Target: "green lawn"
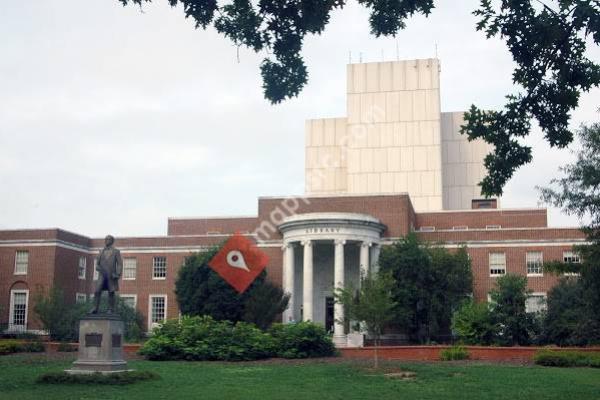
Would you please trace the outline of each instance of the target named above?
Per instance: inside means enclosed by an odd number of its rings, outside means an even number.
[[[565,369],[531,366],[492,365],[472,363],[462,364],[386,364],[387,368],[397,367],[417,373],[417,378],[412,381],[390,379],[366,369],[363,365],[341,361],[337,362],[273,363],[246,363],[228,364],[220,363],[131,361],[130,366],[137,369],[154,371],[160,374],[163,379],[123,386],[73,385],[44,385],[35,383],[35,378],[43,372],[61,370],[71,365],[69,361],[48,361],[44,355],[0,356],[0,399],[20,400],[33,399],[51,400],[56,399],[227,399],[302,399],[313,400],[338,399],[342,400],[359,399],[472,399],[476,400],[491,399],[571,399],[575,400],[600,399],[600,369]]]

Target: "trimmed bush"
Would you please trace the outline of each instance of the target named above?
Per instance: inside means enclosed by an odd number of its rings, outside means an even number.
[[[3,355],[20,352],[44,352],[45,348],[44,344],[38,341],[33,341],[23,342],[16,340],[4,340],[0,342],[0,355]]]
[[[331,339],[323,327],[319,325],[309,322],[300,322],[291,324],[274,324],[269,331],[275,342],[275,352],[277,357],[286,358],[299,358],[326,357],[335,355],[336,351]]]
[[[442,361],[446,361],[465,360],[470,358],[470,354],[466,348],[462,346],[453,346],[446,349],[441,350],[440,354],[440,358]]]
[[[273,340],[271,336],[263,332],[251,324],[240,322],[234,324],[228,321],[216,321],[209,316],[197,317],[183,316],[180,321],[174,320],[168,321],[153,331],[153,337],[144,344],[139,353],[151,360],[213,360],[232,361],[253,360],[271,357],[274,352]]]
[[[234,324],[228,321],[216,321],[211,316],[195,317],[183,316],[180,321],[174,320],[168,321],[155,330],[152,338],[148,340],[140,350],[140,354],[151,360],[203,360],[238,361],[262,359],[272,357],[295,358],[321,357],[335,355],[335,347],[323,327],[312,323],[306,322],[295,324],[276,324],[267,332],[262,331],[252,324],[241,322]]]
[[[43,374],[37,378],[36,382],[43,384],[97,384],[120,385],[135,383],[141,381],[159,379],[159,375],[153,372],[147,371],[131,371],[107,374],[96,373],[87,375],[81,374],[69,374],[63,371],[59,372],[50,372]]]
[[[573,351],[565,351],[541,350],[534,355],[534,362],[539,365],[555,367],[589,367],[600,368],[600,354],[591,352]]]

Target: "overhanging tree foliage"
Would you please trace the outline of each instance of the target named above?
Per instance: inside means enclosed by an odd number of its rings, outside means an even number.
[[[394,326],[407,332],[413,341],[428,342],[437,336],[450,334],[451,318],[453,313],[472,291],[472,277],[471,264],[466,250],[462,247],[453,253],[442,247],[430,247],[420,241],[415,234],[410,234],[393,245],[383,247],[379,261],[381,271],[390,274],[395,282],[392,293],[396,306],[394,310]]]
[[[228,320],[234,322],[240,321],[251,322],[264,329],[268,328],[274,321],[275,317],[285,310],[289,300],[289,296],[266,280],[266,272],[261,273],[245,292],[240,294],[207,265],[210,260],[220,249],[216,247],[208,251],[197,253],[187,258],[180,270],[175,286],[175,291],[181,313],[185,315],[196,316],[208,315],[217,320]]]
[[[484,111],[473,105],[465,115],[466,122],[461,131],[472,139],[482,138],[496,148],[484,160],[489,173],[481,183],[483,195],[501,195],[506,183],[518,168],[532,161],[531,148],[519,141],[530,134],[532,121],[537,122],[550,145],[561,148],[570,144],[574,138],[569,126],[571,113],[578,105],[580,94],[600,84],[600,66],[587,58],[585,52],[589,44],[598,45],[600,41],[600,2],[596,0],[480,0],[480,6],[473,12],[479,19],[476,29],[485,33],[488,38],[497,36],[505,41],[516,65],[513,75],[513,82],[520,90],[507,96],[507,103],[502,111]],[[307,82],[308,72],[302,57],[303,42],[308,34],[321,34],[330,20],[331,12],[346,5],[346,0],[236,0],[220,2],[216,0],[167,0],[172,7],[182,5],[186,18],[194,19],[197,29],[212,26],[236,45],[267,53],[260,67],[265,97],[273,104],[297,96]],[[434,7],[434,0],[356,0],[369,9],[371,32],[376,36],[394,36],[405,27],[405,20],[416,14],[430,15]],[[119,0],[124,6],[131,3],[140,5],[153,0]]]

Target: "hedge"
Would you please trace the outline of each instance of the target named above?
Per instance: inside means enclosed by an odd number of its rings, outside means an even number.
[[[539,350],[534,357],[534,362],[539,365],[558,367],[589,367],[600,368],[600,354],[591,352],[573,351]]]
[[[105,374],[100,373],[88,374],[69,374],[63,371],[58,372],[50,372],[43,374],[37,378],[36,382],[44,384],[97,384],[120,385],[129,384],[141,381],[159,379],[158,374],[148,371],[130,371]]]
[[[45,347],[42,342],[36,341],[30,341],[24,342],[16,340],[2,340],[0,343],[0,355],[3,355],[20,352],[45,352]]]
[[[183,316],[180,321],[176,320],[167,321],[154,331],[152,337],[144,344],[138,353],[151,360],[175,360],[242,361],[262,359],[271,357],[300,358],[330,356],[334,354],[335,349],[331,339],[323,328],[312,323],[306,322],[295,324],[277,324],[268,331],[262,331],[252,324],[242,322],[234,323],[227,321],[217,321],[209,316],[195,317]]]

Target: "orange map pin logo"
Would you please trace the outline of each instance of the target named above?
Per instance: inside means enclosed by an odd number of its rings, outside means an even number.
[[[266,267],[268,263],[268,257],[265,253],[258,249],[252,241],[236,232],[232,237],[228,239],[221,249],[207,264],[239,293],[243,293]]]

